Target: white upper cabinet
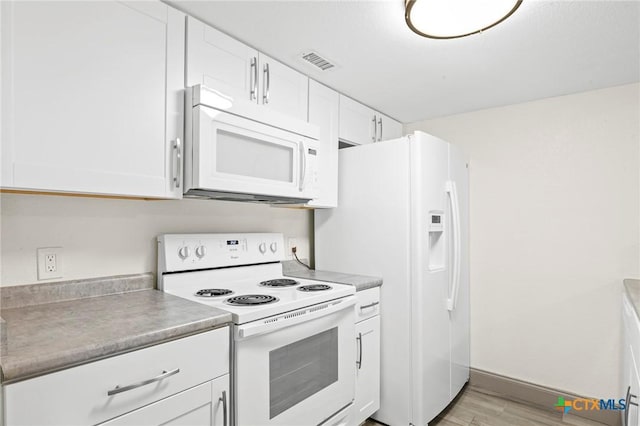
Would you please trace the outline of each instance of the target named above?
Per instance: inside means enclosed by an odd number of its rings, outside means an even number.
[[[343,95],[339,95],[339,139],[357,145],[375,142],[374,133],[377,124],[374,120],[375,111],[368,107]]]
[[[402,124],[399,122],[381,113],[377,113],[376,117],[378,125],[376,130],[377,142],[381,141],[394,139],[402,137]]]
[[[201,84],[215,91],[230,103],[227,110],[233,113],[268,123],[275,112],[279,117],[286,116],[303,121],[307,121],[308,85],[308,77],[259,52],[223,33],[189,16],[187,20],[187,56],[186,62],[187,74],[186,83],[188,87]]]
[[[259,99],[261,103],[276,111],[283,113],[296,118],[307,122],[308,95],[308,87],[309,81],[308,77],[261,53],[258,60],[260,72],[259,85],[260,92]]]
[[[258,51],[191,17],[187,17],[187,24],[186,65],[187,71],[186,85],[189,87],[200,84],[212,89],[229,98],[233,103],[245,101],[256,104],[258,97]]]
[[[312,80],[309,80],[309,122],[318,126],[320,130],[318,166],[318,196],[307,204],[312,207],[337,207],[338,195],[338,144],[339,110],[339,94],[335,91]]]
[[[12,189],[147,197],[178,198],[182,196],[179,156],[183,138],[184,40],[185,15],[159,2],[21,2],[2,2],[2,187]]]
[[[339,139],[345,142],[358,145],[362,144],[382,141],[397,138],[402,136],[402,124],[395,120],[343,95],[340,95],[340,122]]]

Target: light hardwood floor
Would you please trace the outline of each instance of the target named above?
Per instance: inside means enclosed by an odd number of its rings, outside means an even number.
[[[546,426],[568,425],[579,426],[602,426],[603,424],[572,415],[566,415],[550,410],[545,410],[524,404],[511,401],[473,389],[467,386],[463,391],[442,414],[427,426],[535,426],[539,425]],[[362,426],[380,426],[377,422],[368,419]],[[404,425],[391,425],[395,426],[406,426]]]

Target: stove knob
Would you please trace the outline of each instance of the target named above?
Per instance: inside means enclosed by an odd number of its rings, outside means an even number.
[[[178,256],[183,260],[184,260],[190,256],[190,251],[189,247],[185,246],[182,247],[178,249]]]
[[[206,248],[203,244],[195,249],[195,253],[198,258],[201,259],[206,255]]]
[[[267,244],[263,242],[259,244],[259,251],[263,254],[265,254],[267,249],[266,245]]]
[[[278,247],[277,248],[277,244],[276,242],[272,242],[270,245],[270,249],[272,253],[275,253],[276,252]]]

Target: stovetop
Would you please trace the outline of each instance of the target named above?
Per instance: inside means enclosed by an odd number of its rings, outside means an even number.
[[[165,275],[163,279],[163,291],[181,297],[231,312],[234,324],[242,324],[351,295],[355,293],[355,288],[349,285],[321,282],[297,278],[293,279],[282,275],[282,267],[279,262],[259,265],[243,266],[229,268],[184,272]],[[240,305],[229,303],[230,300],[248,300],[250,305]],[[224,294],[217,296],[218,292]]]

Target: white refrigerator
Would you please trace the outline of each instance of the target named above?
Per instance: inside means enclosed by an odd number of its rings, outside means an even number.
[[[382,277],[381,298],[381,395],[380,408],[372,417],[378,421],[391,426],[410,425],[425,426],[449,404],[469,378],[469,203],[468,164],[458,148],[422,131],[399,139],[342,149],[339,153],[339,199],[337,208],[315,211],[315,261],[317,269]]]

